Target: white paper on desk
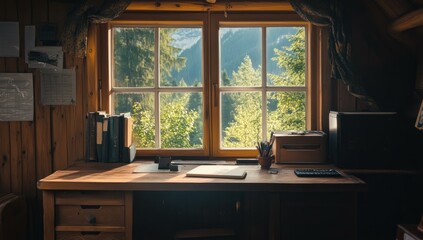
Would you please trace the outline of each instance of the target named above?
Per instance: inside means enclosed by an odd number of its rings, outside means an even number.
[[[76,76],[75,69],[63,69],[62,71],[58,71],[50,69],[43,69],[41,72],[41,101],[43,105],[71,105],[76,103]]]
[[[19,23],[17,22],[0,22],[0,57],[19,57]]]
[[[247,173],[245,167],[238,166],[232,165],[200,165],[191,170],[187,172],[186,176],[189,177],[201,177],[222,178],[226,178],[243,179],[245,178]]]
[[[35,48],[35,26],[33,25],[28,25],[30,26],[25,26],[25,63],[28,63],[28,56],[31,49]]]
[[[62,47],[48,46],[44,46],[42,47],[36,47],[30,50],[28,58],[28,66],[29,68],[33,68],[54,69],[60,71],[63,69],[63,54]]]
[[[0,121],[32,121],[34,114],[33,80],[33,76],[32,73],[0,73]]]

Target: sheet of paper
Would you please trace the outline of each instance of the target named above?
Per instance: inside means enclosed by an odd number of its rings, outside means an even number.
[[[0,22],[0,57],[19,57],[19,23],[17,22]]]
[[[40,47],[36,47],[30,50],[28,58],[28,67],[31,68],[54,69],[60,71],[63,69],[63,54],[62,47],[47,46],[44,46]]]
[[[58,71],[47,69],[41,70],[41,101],[43,105],[71,105],[76,103],[76,76],[75,69],[63,69],[62,71]]]
[[[33,76],[32,73],[0,73],[0,121],[32,121],[34,114],[33,80]]]
[[[189,177],[202,177],[221,178],[225,178],[244,179],[247,173],[245,167],[238,166],[232,165],[201,165],[187,172],[186,176]]]
[[[28,63],[28,59],[29,51],[35,48],[35,26],[33,25],[29,25],[31,26],[25,26],[25,63]]]

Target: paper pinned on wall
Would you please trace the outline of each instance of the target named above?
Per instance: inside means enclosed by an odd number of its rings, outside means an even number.
[[[33,121],[34,111],[33,81],[33,77],[32,73],[0,73],[0,121]]]
[[[44,46],[42,47],[36,47],[32,49],[29,51],[28,60],[28,67],[31,68],[54,69],[60,72],[63,68],[63,54],[62,47],[50,46]]]
[[[0,57],[19,57],[19,23],[17,22],[0,22]]]
[[[61,71],[57,71],[50,69],[43,69],[41,72],[41,101],[43,105],[72,105],[76,103],[76,76],[75,69],[64,69]]]

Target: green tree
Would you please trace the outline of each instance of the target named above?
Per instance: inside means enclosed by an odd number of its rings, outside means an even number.
[[[235,93],[227,93],[232,96],[234,109],[234,120],[229,123],[228,127],[224,129],[224,136],[223,143],[225,147],[253,147],[257,141],[261,139],[262,126],[261,121],[261,92],[237,92]],[[261,81],[261,68],[254,69],[250,57],[246,56],[241,64],[238,68],[237,72],[233,72],[233,86],[257,86]]]
[[[275,85],[280,86],[305,86],[305,70],[306,66],[305,61],[305,32],[304,28],[298,28],[297,34],[288,35],[288,40],[291,44],[280,49],[275,49],[276,57],[272,58],[272,60],[276,61],[278,66],[285,70],[279,75],[268,74]],[[268,113],[268,130],[302,130],[306,128],[305,115],[306,111],[305,100],[305,92],[299,92],[291,91],[289,92],[281,92],[277,93],[273,92],[269,94],[269,102],[273,101],[277,103],[276,110]]]
[[[160,121],[161,127],[161,144],[162,148],[186,148],[193,147],[192,142],[190,138],[190,134],[195,130],[195,124],[199,116],[198,112],[195,110],[189,110],[187,106],[189,99],[189,95],[182,93],[173,93],[162,98]]]
[[[234,107],[234,101],[233,96],[230,95],[232,94],[223,94],[221,97],[222,101],[221,108],[222,106],[221,119],[222,129],[225,129],[230,125],[228,124],[234,120],[234,113],[232,110]],[[221,85],[224,86],[230,86],[230,79],[225,70],[222,74],[221,79]]]
[[[133,132],[134,140],[137,146],[145,148],[155,148],[155,138],[154,133],[155,125],[154,112],[149,108],[145,109],[140,102],[134,102],[132,112],[132,116],[134,123]]]
[[[202,146],[203,142],[203,122],[201,116],[203,107],[202,94],[202,93],[195,92],[190,94],[188,104],[187,102],[187,107],[189,111],[193,111],[197,113],[199,117],[196,119],[195,124],[195,129],[190,133],[190,137],[191,143],[193,147],[198,146]],[[201,84],[195,83],[194,86],[197,87]]]
[[[144,94],[126,93],[127,94],[116,94],[114,99],[115,105],[115,113],[127,112],[131,112],[134,119],[134,137],[138,147],[147,148],[152,148],[156,146],[155,137],[156,120],[155,119],[155,111],[160,111],[161,120],[160,120],[162,147],[191,147],[190,135],[196,128],[194,123],[198,121],[199,114],[197,109],[190,109],[188,105],[188,93],[181,97],[177,94],[164,94],[161,99],[160,110],[154,110],[154,93],[148,93]],[[116,28],[114,36],[114,87],[154,87],[155,57],[155,28]],[[185,67],[186,59],[178,56],[180,49],[172,45],[172,35],[176,29],[174,28],[160,28],[159,31],[160,86],[187,86],[183,79],[178,80],[172,77],[172,72],[179,71]]]
[[[160,45],[159,43],[160,49],[160,84],[163,86],[178,86],[179,80],[172,77],[172,71],[176,71],[178,72],[185,67],[186,63],[186,57],[179,57],[180,49],[172,45],[173,40],[171,36],[177,30],[174,28],[160,28]]]

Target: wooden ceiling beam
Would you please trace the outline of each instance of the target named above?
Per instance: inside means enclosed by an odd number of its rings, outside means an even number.
[[[293,11],[291,4],[287,1],[254,1],[218,1],[214,4],[208,3],[204,0],[205,1],[141,1],[137,0],[139,1],[134,1],[128,6],[127,10],[130,11]]]
[[[404,15],[393,22],[390,27],[392,31],[399,32],[418,27],[423,26],[423,9],[419,9]]]
[[[398,0],[374,0],[381,8],[389,18],[390,19],[394,19],[413,9],[413,7],[408,1]]]

